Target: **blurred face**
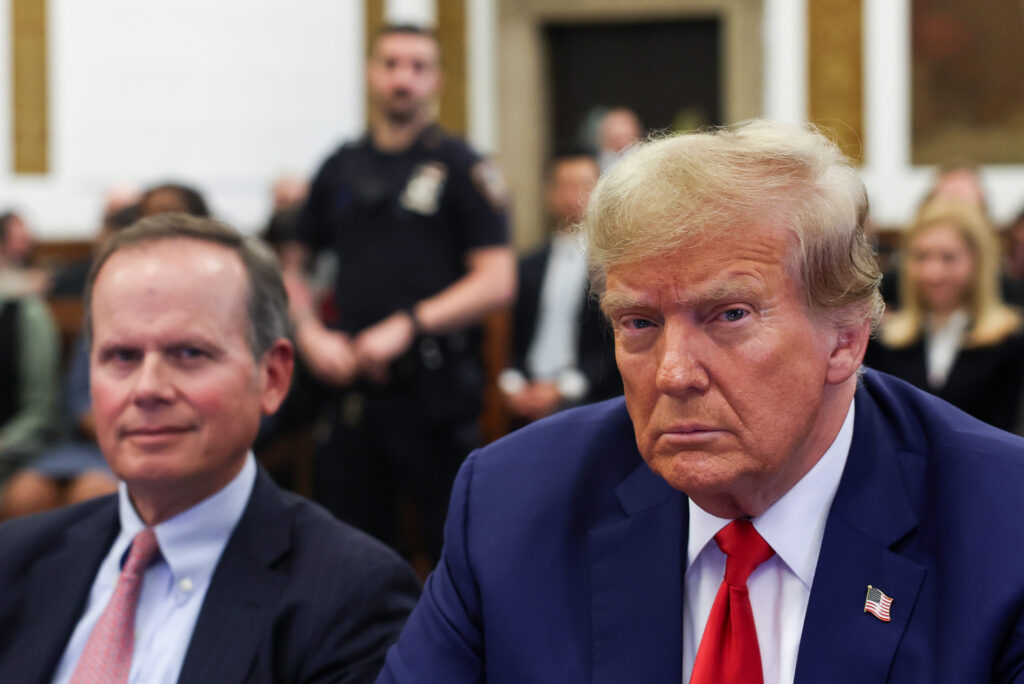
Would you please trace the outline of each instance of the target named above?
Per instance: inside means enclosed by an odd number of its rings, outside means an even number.
[[[787,491],[816,463],[842,426],[855,385],[855,375],[867,336],[866,329],[846,338],[832,326],[811,318],[805,308],[802,285],[786,265],[791,242],[782,231],[754,228],[714,237],[656,259],[609,268],[602,304],[614,327],[616,355],[640,452],[651,469],[706,510],[722,517],[757,516]]]
[[[247,345],[246,273],[239,257],[226,247],[189,239],[169,239],[123,249],[111,256],[102,268],[94,286],[92,303],[93,339],[90,359],[91,389],[99,444],[113,472],[127,483],[138,512],[150,525],[172,516],[220,490],[239,472],[257,431],[261,415],[275,411],[287,390],[291,369],[291,346],[283,339],[257,363]]]
[[[24,221],[18,215],[11,215],[7,221],[4,239],[2,247],[2,256],[9,263],[19,265],[27,264],[33,248],[33,239]]]
[[[624,110],[613,110],[606,115],[601,124],[601,139],[600,143],[602,148],[617,153],[622,151],[639,140],[642,135],[639,122],[632,113]]]
[[[187,212],[187,206],[184,200],[179,193],[171,189],[163,189],[152,192],[143,200],[141,208],[142,215],[147,217],[172,212]]]
[[[587,156],[560,160],[554,165],[549,182],[547,198],[549,211],[552,217],[562,224],[571,224],[579,222],[599,175],[599,170],[595,161]]]
[[[908,274],[925,310],[941,314],[948,314],[965,305],[969,297],[974,271],[975,261],[969,246],[958,229],[950,223],[940,223],[923,231],[913,238],[908,245],[907,266]]]
[[[984,195],[980,180],[976,173],[968,169],[956,169],[948,172],[939,178],[932,193],[933,197],[949,198],[966,201],[980,208],[984,209],[985,202]]]
[[[425,114],[436,96],[440,83],[439,55],[436,42],[430,37],[411,34],[393,34],[380,37],[369,59],[367,75],[371,103],[375,110],[393,123],[407,123]]]

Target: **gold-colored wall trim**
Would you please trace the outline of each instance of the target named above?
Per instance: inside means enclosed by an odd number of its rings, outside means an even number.
[[[811,121],[832,133],[833,139],[850,158],[859,163],[863,163],[864,145],[862,27],[863,8],[861,0],[808,0],[808,116]]]
[[[385,0],[364,0],[365,46],[364,53],[364,57],[369,54],[370,46],[374,38],[385,23]],[[365,115],[367,126],[369,125],[369,118],[371,110],[371,105],[369,99],[369,91],[367,87],[364,92],[365,108]]]
[[[15,174],[44,174],[49,172],[49,124],[48,101],[47,24],[46,2],[42,0],[11,0],[12,68],[12,124],[13,170]]]
[[[443,57],[444,83],[440,100],[439,122],[446,130],[464,136],[468,130],[467,93],[466,0],[437,0],[437,34]]]

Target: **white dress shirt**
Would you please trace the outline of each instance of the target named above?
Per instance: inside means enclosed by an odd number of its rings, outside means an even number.
[[[925,336],[926,368],[928,385],[934,390],[941,389],[946,383],[947,379],[961,348],[964,335],[970,324],[970,318],[966,310],[958,310],[949,316],[944,325],[940,327],[928,324]]]
[[[241,471],[227,486],[189,509],[157,525],[154,529],[160,550],[157,558],[146,571],[136,612],[136,636],[128,684],[173,684],[177,681],[205,595],[220,557],[248,502],[256,479],[255,460],[250,452]],[[64,652],[53,679],[54,684],[65,684],[71,677],[92,631],[112,596],[131,541],[145,526],[132,505],[123,481],[119,486],[119,512],[121,531],[100,566],[83,613]]]
[[[790,683],[794,680],[800,638],[828,514],[846,462],[853,434],[854,407],[852,402],[845,420],[837,436],[821,458],[801,480],[766,511],[751,521],[758,532],[777,553],[752,572],[747,583],[758,640],[765,684]],[[703,632],[725,572],[726,556],[713,540],[714,535],[732,521],[713,516],[697,506],[690,500],[689,505],[689,529],[683,612],[683,682],[689,682]]]
[[[536,330],[525,360],[526,369],[535,380],[555,380],[564,370],[576,368],[580,313],[587,285],[586,258],[580,235],[560,232],[554,235],[542,285]]]

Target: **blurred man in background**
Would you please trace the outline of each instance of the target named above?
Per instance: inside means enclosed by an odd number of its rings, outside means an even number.
[[[617,107],[607,111],[599,122],[597,131],[598,159],[601,171],[606,171],[627,153],[631,147],[641,140],[643,136],[643,127],[637,114],[630,109],[623,107]]]
[[[514,310],[513,365],[499,376],[499,386],[515,423],[521,424],[539,419],[566,407],[608,398],[621,393],[622,387],[615,361],[610,332],[594,298],[589,295],[585,247],[582,236],[576,230],[599,174],[597,162],[592,154],[582,150],[564,150],[550,162],[547,174],[546,205],[555,228],[551,238],[541,249],[519,260],[519,292]]]

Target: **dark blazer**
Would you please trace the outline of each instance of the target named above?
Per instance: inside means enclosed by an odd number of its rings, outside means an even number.
[[[509,683],[677,684],[681,681],[683,592],[688,523],[687,498],[646,467],[637,450],[623,399],[562,413],[534,424],[471,455],[456,481],[450,508],[445,551],[378,682],[392,684],[488,682]],[[1024,440],[994,429],[896,379],[868,371],[857,391],[854,432],[850,453],[828,518],[799,647],[795,681],[800,684],[1024,681],[1024,524],[1019,502],[1024,491]],[[883,622],[863,611],[868,584],[892,596],[891,622]]]
[[[594,298],[584,291],[580,296],[585,300],[580,310],[579,331],[577,347],[577,367],[587,379],[589,387],[584,403],[606,399],[622,394],[622,383],[615,361],[613,339],[610,326],[606,322]],[[513,314],[513,341],[512,358],[513,366],[528,376],[525,366],[526,356],[537,330],[541,295],[551,250],[550,242],[539,250],[521,258],[519,262],[518,294]]]
[[[1024,334],[1016,333],[997,344],[983,347],[963,348],[958,353],[945,384],[939,388],[930,387],[927,380],[926,353],[923,339],[906,348],[891,348],[876,340],[870,342],[864,363],[875,369],[898,377],[937,396],[979,419],[1004,430],[1012,430],[1017,419],[1024,379]]]
[[[248,505],[214,572],[184,660],[179,683],[292,682],[372,682],[416,599],[419,585],[408,566],[383,545],[337,521],[315,504],[280,490],[261,469]],[[97,570],[119,530],[116,495],[57,511],[9,521],[0,527],[0,682],[27,684],[49,682],[82,611]]]

